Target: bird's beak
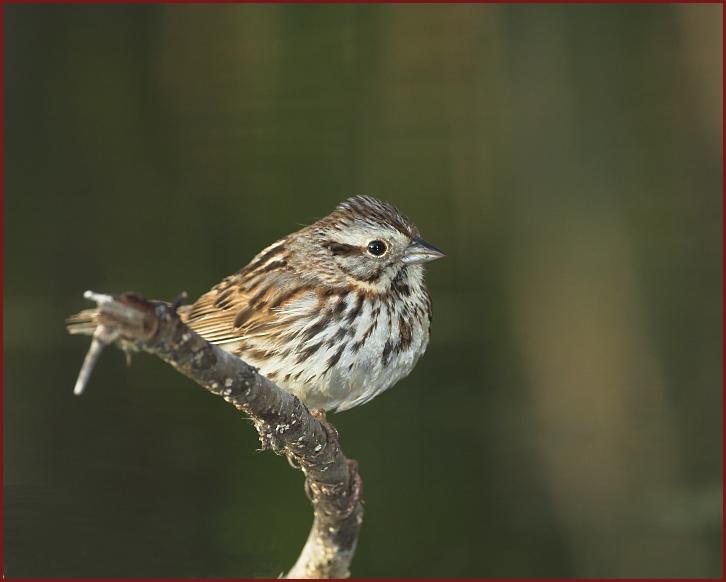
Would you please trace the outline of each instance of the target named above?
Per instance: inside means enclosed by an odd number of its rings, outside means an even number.
[[[444,257],[445,255],[440,249],[418,237],[409,244],[404,253],[402,260],[406,265],[420,264],[435,260]]]

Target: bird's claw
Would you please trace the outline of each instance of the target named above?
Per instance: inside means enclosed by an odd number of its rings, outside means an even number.
[[[338,441],[339,434],[337,430],[327,419],[325,410],[320,408],[315,408],[310,410],[310,414],[317,420],[318,420],[326,431],[328,441]]]

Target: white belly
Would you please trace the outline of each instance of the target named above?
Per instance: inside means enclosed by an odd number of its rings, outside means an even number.
[[[403,330],[398,312],[391,312],[384,306],[375,313],[373,301],[366,301],[352,324],[345,318],[354,302],[347,306],[341,316],[333,319],[316,335],[306,338],[304,333],[312,324],[309,319],[300,323],[297,330],[291,329],[286,345],[290,345],[291,337],[298,341],[286,356],[256,361],[243,352],[240,356],[281,387],[297,396],[310,408],[342,411],[366,402],[387,389],[410,373],[427,346],[429,338],[429,318],[424,304],[420,305],[409,297],[405,310],[398,304],[403,320]],[[300,356],[305,350],[318,348],[301,362]],[[289,311],[304,309],[306,305],[291,305]]]

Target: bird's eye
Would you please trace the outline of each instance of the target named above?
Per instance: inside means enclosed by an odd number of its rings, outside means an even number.
[[[372,255],[377,256],[381,256],[385,253],[387,249],[386,244],[382,241],[378,240],[374,240],[369,243],[367,247],[368,252]]]

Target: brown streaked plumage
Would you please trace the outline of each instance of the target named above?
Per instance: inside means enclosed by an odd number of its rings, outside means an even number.
[[[416,227],[392,205],[368,196],[356,196],[341,203],[331,214],[281,239],[261,251],[243,269],[227,277],[191,305],[178,309],[188,326],[209,341],[245,360],[281,387],[299,397],[308,407],[329,410],[344,410],[366,402],[408,375],[428,345],[432,305],[423,280],[423,263],[445,256],[441,251],[422,240]],[[89,311],[70,319],[70,330],[78,332],[94,323]]]

